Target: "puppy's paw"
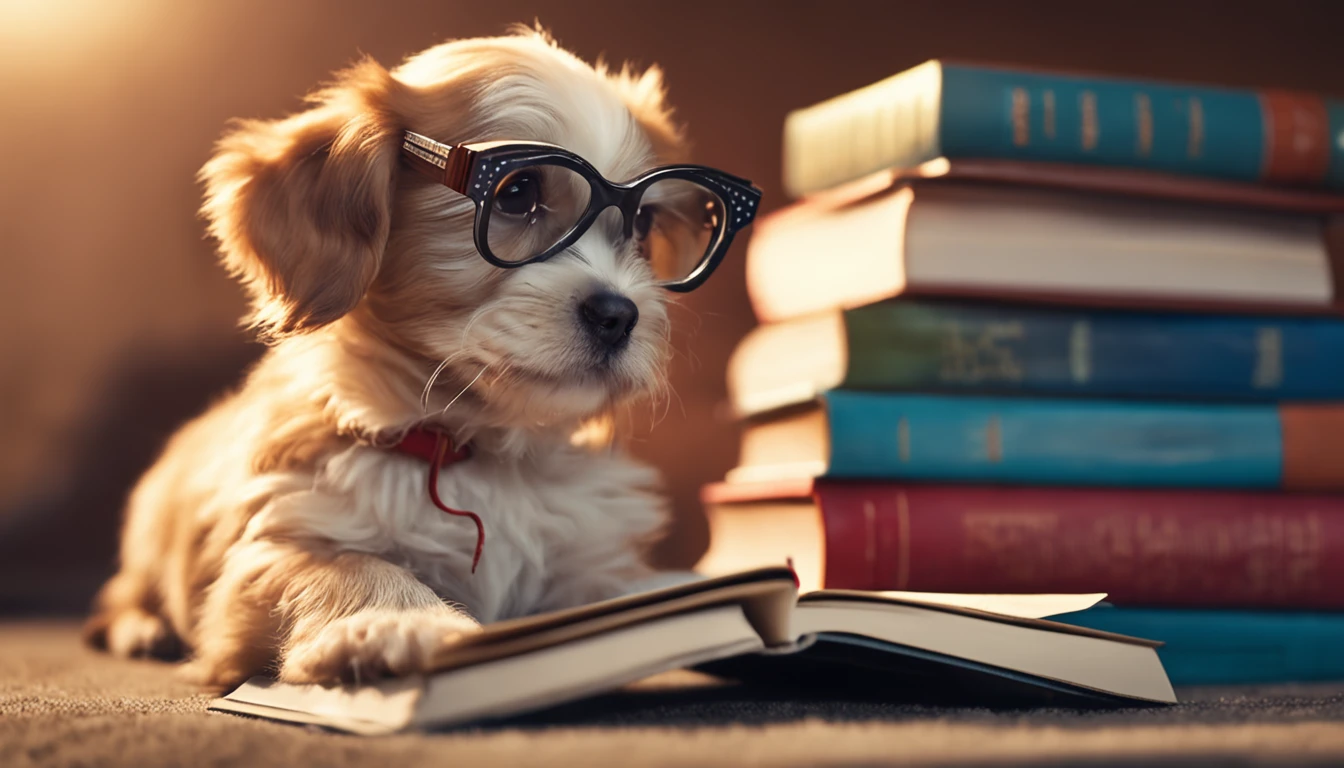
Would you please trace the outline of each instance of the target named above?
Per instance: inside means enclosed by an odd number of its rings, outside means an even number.
[[[388,676],[398,676],[427,671],[438,651],[457,642],[466,635],[479,630],[479,624],[461,614],[438,610],[388,610],[364,611],[332,622],[292,645],[281,666],[279,678],[287,682],[358,682]]]
[[[84,630],[86,641],[96,647],[105,648],[114,655],[121,657],[136,657],[147,656],[162,659],[175,659],[181,656],[181,647],[177,637],[164,619],[139,608],[129,608],[124,610],[108,611],[100,614],[89,621]]]
[[[208,690],[222,693],[237,686],[263,670],[250,667],[240,662],[238,657],[198,656],[177,668],[177,673],[180,679],[195,686]]]

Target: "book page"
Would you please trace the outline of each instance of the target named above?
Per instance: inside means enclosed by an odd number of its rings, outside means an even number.
[[[692,579],[684,574],[674,574],[667,580],[673,585],[559,611],[487,624],[478,632],[466,636],[437,654],[433,663],[434,671],[445,671],[529,652],[674,614],[691,613],[719,605],[738,604],[758,626],[768,644],[785,642],[773,628],[787,625],[787,615],[797,596],[792,570],[772,566],[709,579]]]
[[[1076,594],[963,594],[890,591],[872,592],[875,597],[911,602],[971,609],[1015,618],[1040,619],[1062,614],[1085,610],[1096,605],[1106,597],[1106,593]],[[823,593],[808,593],[815,596]]]

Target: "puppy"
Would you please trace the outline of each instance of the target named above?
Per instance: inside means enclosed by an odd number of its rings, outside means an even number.
[[[284,119],[235,123],[200,174],[207,188],[203,211],[227,268],[242,281],[251,299],[249,321],[272,345],[242,386],[178,432],[130,496],[117,573],[101,591],[87,636],[118,656],[187,652],[189,676],[207,686],[226,687],[266,670],[294,683],[423,671],[435,653],[488,622],[613,597],[650,572],[640,556],[665,521],[655,473],[615,451],[576,445],[571,435],[590,418],[663,387],[669,349],[666,294],[613,228],[594,226],[557,256],[513,270],[484,261],[472,239],[473,202],[407,169],[403,149],[405,130],[446,142],[521,140],[550,142],[583,157],[607,179],[627,179],[679,157],[683,141],[664,102],[660,73],[596,70],[560,49],[539,31],[455,42],[428,49],[390,72],[371,60],[360,61],[309,97],[310,109]],[[442,467],[433,494],[426,492],[427,460],[391,448],[427,425],[470,450],[470,458]],[[585,302],[600,292],[638,310],[618,345],[596,341]],[[475,568],[476,528],[464,511],[478,513],[487,536]]]

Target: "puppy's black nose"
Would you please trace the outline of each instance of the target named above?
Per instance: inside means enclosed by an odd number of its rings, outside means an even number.
[[[603,291],[588,297],[580,306],[580,314],[586,330],[599,342],[609,347],[615,348],[625,343],[638,320],[638,310],[634,302],[623,296],[614,293]]]

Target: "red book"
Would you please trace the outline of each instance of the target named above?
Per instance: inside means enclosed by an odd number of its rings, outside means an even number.
[[[751,563],[793,561],[805,588],[981,593],[1108,593],[1110,601],[1123,605],[1319,609],[1344,609],[1344,496],[1276,493],[949,486],[880,483],[804,482],[708,486],[703,495],[709,507],[711,545],[700,569],[710,573]]]

